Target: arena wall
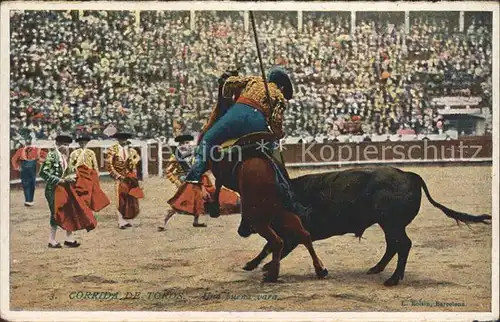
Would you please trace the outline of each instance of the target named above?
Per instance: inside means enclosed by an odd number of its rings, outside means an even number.
[[[485,137],[463,137],[459,139],[432,141],[434,140],[369,142],[350,142],[290,144],[283,145],[283,157],[288,167],[316,167],[323,166],[344,167],[348,166],[388,164],[392,165],[411,164],[424,164],[455,163],[469,164],[476,163],[491,163],[493,146],[492,136]],[[163,174],[167,161],[175,147],[156,140],[134,141],[132,145],[141,156],[142,160],[139,166],[139,176],[145,177]],[[93,141],[91,148],[96,154],[97,160],[100,166],[101,175],[108,175],[104,161],[107,149],[113,141]],[[19,172],[15,171],[10,166],[10,176],[11,184],[20,184]],[[53,147],[45,145],[40,146],[46,151]],[[14,154],[16,150],[11,150],[11,158]],[[78,148],[72,144],[71,149]]]

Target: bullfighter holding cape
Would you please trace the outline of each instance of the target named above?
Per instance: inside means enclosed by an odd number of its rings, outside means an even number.
[[[138,153],[134,148],[129,147],[129,140],[133,135],[125,132],[118,132],[113,137],[119,141],[108,149],[106,161],[110,176],[116,181],[115,187],[117,207],[118,224],[120,229],[125,229],[133,226],[129,221],[137,217],[140,211],[138,199],[144,198],[144,194],[142,189],[139,185],[139,181],[137,175],[137,166],[141,158]]]
[[[194,140],[193,136],[187,134],[176,137],[175,140],[179,145],[168,161],[168,165],[165,172],[167,179],[173,183],[178,189],[174,196],[168,202],[172,209],[170,209],[165,217],[163,226],[158,227],[158,231],[163,231],[169,219],[176,213],[186,214],[194,216],[193,227],[206,227],[205,223],[199,223],[199,217],[206,213],[204,203],[204,199],[208,197],[202,195],[202,191],[195,186],[183,184],[185,175],[190,169],[193,151],[189,143]],[[240,209],[240,200],[238,194],[230,190],[223,187],[219,196],[222,214],[239,213]],[[201,182],[206,192],[211,195],[215,192],[215,188],[210,177],[206,173],[202,175]]]
[[[74,187],[78,194],[92,211],[96,212],[100,211],[110,204],[110,200],[103,191],[100,186],[99,177],[99,169],[95,153],[86,147],[91,140],[89,136],[82,135],[75,140],[80,144],[80,148],[72,152],[70,156],[69,167],[70,173],[76,173],[76,180]]]
[[[73,231],[85,229],[88,231],[93,230],[96,226],[96,220],[91,210],[80,196],[74,184],[76,176],[72,174],[68,164],[69,146],[72,142],[72,137],[66,134],[60,134],[56,139],[56,148],[49,152],[45,161],[42,165],[40,171],[40,176],[46,183],[45,190],[45,194],[50,210],[50,225],[51,227],[48,248],[62,248],[61,244],[56,240],[56,232],[58,226],[66,231],[66,240],[63,244],[68,247],[77,247],[81,244],[74,240],[72,235]]]

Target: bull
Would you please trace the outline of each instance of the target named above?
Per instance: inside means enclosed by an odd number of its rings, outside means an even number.
[[[418,174],[404,171],[391,167],[377,167],[373,168],[352,169],[343,171],[306,175],[290,180],[297,198],[302,203],[312,208],[311,214],[306,218],[301,218],[304,226],[309,232],[313,241],[325,239],[334,236],[354,233],[359,239],[367,228],[375,224],[379,224],[385,234],[386,248],[384,255],[378,263],[368,270],[367,274],[381,273],[397,253],[397,267],[391,277],[383,283],[387,286],[395,286],[403,279],[408,256],[412,245],[411,241],[406,232],[406,226],[410,224],[419,212],[421,203],[422,189],[433,206],[439,209],[447,216],[463,223],[481,223],[488,224],[492,217],[485,214],[476,216],[452,210],[437,202],[432,198],[425,182]],[[281,258],[285,257],[297,247],[298,243],[295,237],[280,231],[281,223],[273,223],[272,227],[283,240],[284,244]],[[269,246],[266,244],[261,252],[243,267],[249,271],[255,269],[270,252]],[[247,237],[254,233],[252,227],[242,219],[238,232],[240,236]]]

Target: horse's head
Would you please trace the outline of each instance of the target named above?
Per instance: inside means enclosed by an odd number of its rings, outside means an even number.
[[[242,237],[246,238],[255,233],[255,231],[251,225],[245,220],[244,221],[243,216],[240,225],[238,229],[238,234]]]

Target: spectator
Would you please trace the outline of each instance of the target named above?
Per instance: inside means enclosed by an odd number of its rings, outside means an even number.
[[[24,11],[11,14],[11,137],[15,139],[20,129],[27,126],[41,139],[53,139],[58,132],[76,129],[85,130],[99,137],[109,125],[133,127],[140,138],[172,137],[181,131],[196,132],[200,129],[217,99],[216,79],[224,69],[242,67],[241,74],[259,74],[252,33],[245,31],[243,12],[196,12],[195,29],[190,30],[190,12],[142,11],[138,23],[134,13],[125,11],[85,11],[80,17],[77,11]],[[472,21],[463,33],[458,33],[452,20],[416,16],[407,35],[398,20],[390,27],[365,19],[358,20],[355,29],[351,34],[349,15],[322,13],[304,13],[303,30],[299,32],[296,12],[259,12],[258,23],[265,66],[282,65],[289,71],[296,87],[296,94],[284,116],[288,136],[307,138],[325,135],[331,137],[353,134],[391,134],[411,128],[417,133],[441,133],[446,130],[444,119],[437,120],[438,105],[432,104],[432,98],[438,96],[481,97],[481,108],[492,106],[492,61],[491,30],[483,21]]]

